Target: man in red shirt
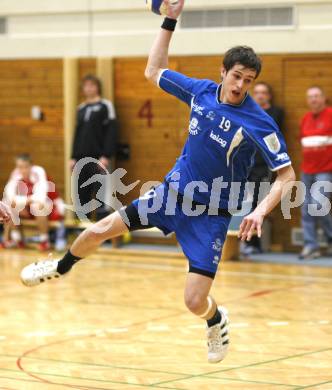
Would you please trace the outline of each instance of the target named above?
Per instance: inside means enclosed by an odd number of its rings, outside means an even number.
[[[59,221],[63,219],[64,207],[63,202],[56,191],[54,186],[48,179],[45,169],[39,166],[32,164],[31,156],[23,154],[16,157],[16,165],[5,188],[4,195],[5,203],[14,209],[19,210],[19,217],[24,219],[35,219],[37,223],[39,231],[39,251],[46,251],[50,249],[48,229],[48,221]],[[24,247],[24,241],[20,231],[14,226],[7,224],[5,228],[3,241],[0,246],[5,249],[19,247]]]
[[[301,125],[302,163],[301,167],[302,175],[302,180],[306,187],[306,192],[305,201],[302,207],[302,223],[304,238],[304,246],[299,259],[310,259],[319,257],[321,255],[317,236],[317,228],[319,224],[323,230],[328,244],[327,255],[332,256],[332,217],[330,213],[330,201],[327,186],[331,185],[332,177],[332,107],[328,107],[326,103],[326,97],[323,91],[320,87],[310,87],[307,92],[307,101],[310,111],[302,118]]]

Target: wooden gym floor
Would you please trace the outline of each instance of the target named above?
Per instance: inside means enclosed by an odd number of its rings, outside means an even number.
[[[118,252],[108,255],[100,253],[91,260],[80,263],[70,275],[63,280],[31,289],[21,286],[18,277],[21,267],[41,256],[32,251],[18,252],[1,252],[0,265],[1,305],[0,314],[0,390],[83,389],[112,389],[121,390],[162,389],[219,390],[238,389],[242,390],[279,389],[332,389],[332,269],[311,267],[238,263],[224,263],[215,282],[213,295],[228,307],[231,321],[231,346],[226,361],[216,365],[206,363],[205,335],[204,324],[186,311],[182,300],[186,261],[169,258],[165,255],[125,254]]]

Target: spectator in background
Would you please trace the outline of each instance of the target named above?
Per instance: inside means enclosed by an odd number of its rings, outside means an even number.
[[[64,213],[64,203],[57,193],[53,184],[47,177],[45,170],[41,166],[33,165],[31,158],[28,154],[22,154],[16,157],[16,167],[12,173],[4,191],[4,202],[13,209],[19,211],[19,217],[24,219],[35,219],[37,223],[39,231],[39,251],[46,251],[50,249],[48,229],[48,221],[59,221],[63,219]],[[1,247],[5,249],[12,248],[23,248],[25,245],[21,232],[9,224],[5,225],[3,241]]]
[[[307,89],[307,103],[310,110],[302,119],[300,127],[300,133],[302,148],[302,163],[301,167],[302,175],[302,180],[306,187],[306,192],[305,201],[302,207],[302,223],[304,239],[304,246],[299,258],[302,259],[312,259],[321,256],[317,235],[317,228],[320,224],[328,242],[327,255],[332,257],[332,217],[329,211],[326,216],[315,216],[310,213],[308,207],[311,204],[322,210],[330,210],[330,195],[320,186],[312,186],[319,181],[326,181],[331,183],[332,179],[332,107],[328,107],[326,97],[323,91],[320,87],[315,86]],[[326,202],[322,202],[322,195],[325,195]]]
[[[9,206],[4,203],[0,201],[0,223],[9,223],[11,219],[11,212]]]
[[[284,121],[284,110],[281,108],[273,104],[273,92],[272,87],[267,83],[263,82],[259,82],[255,84],[253,92],[253,96],[255,100],[266,113],[272,117],[277,124],[281,131],[283,129]]]
[[[77,179],[79,201],[76,199],[76,211],[79,216],[83,217],[81,206],[88,203],[92,200],[99,189],[97,183],[92,183],[88,186],[80,187],[96,174],[105,172],[104,168],[109,168],[111,159],[115,156],[116,151],[117,133],[116,116],[113,104],[109,101],[102,98],[102,88],[101,81],[96,77],[92,75],[88,75],[83,79],[82,86],[83,93],[85,97],[85,102],[78,107],[76,127],[72,152],[72,158],[70,162],[71,169],[73,169],[78,160],[89,157],[98,160],[100,164],[92,163],[85,164]],[[87,213],[86,217],[91,218],[91,213]],[[105,208],[105,205],[98,210]]]
[[[278,107],[273,104],[273,92],[271,86],[264,82],[260,82],[255,85],[252,95],[254,99],[266,113],[274,119],[280,129],[283,130],[284,112],[282,108]],[[257,151],[253,168],[247,181],[255,183],[254,191],[252,195],[253,199],[252,204],[252,210],[257,207],[259,194],[260,182],[270,182],[272,178],[272,174],[260,152]],[[254,236],[249,242],[241,243],[240,253],[244,256],[248,256],[255,253],[262,253],[261,241],[258,236]]]

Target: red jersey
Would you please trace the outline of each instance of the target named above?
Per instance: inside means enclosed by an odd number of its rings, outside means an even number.
[[[51,182],[43,168],[35,165],[31,167],[29,178],[25,181],[17,169],[12,172],[10,179],[5,188],[5,198],[10,202],[15,200],[16,204],[22,204],[22,206],[26,205],[26,197],[29,196],[35,201],[44,203],[48,197],[52,202],[53,208],[48,217],[51,220],[58,220],[62,219],[64,213],[63,206],[63,202],[55,188],[52,188],[50,184]]]
[[[332,172],[332,107],[326,107],[323,111],[318,114],[313,114],[312,112],[308,112],[302,119],[300,127],[301,131],[302,157],[301,171],[307,174],[312,174],[328,172]]]

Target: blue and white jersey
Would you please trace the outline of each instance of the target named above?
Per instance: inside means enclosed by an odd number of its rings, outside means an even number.
[[[274,121],[248,94],[240,105],[233,105],[220,102],[219,95],[221,86],[212,81],[189,78],[177,72],[169,70],[163,70],[160,76],[159,84],[160,88],[183,101],[191,108],[189,130],[189,135],[181,155],[173,168],[164,179],[176,190],[178,186],[179,193],[186,196],[189,188],[196,187],[192,196],[196,202],[224,209],[234,208],[233,196],[237,192],[236,208],[240,206],[244,193],[244,187],[253,164],[256,150],[260,150],[267,164],[272,171],[276,171],[291,164],[284,138]],[[222,179],[223,185],[219,186]],[[241,187],[240,191],[235,189]]]

